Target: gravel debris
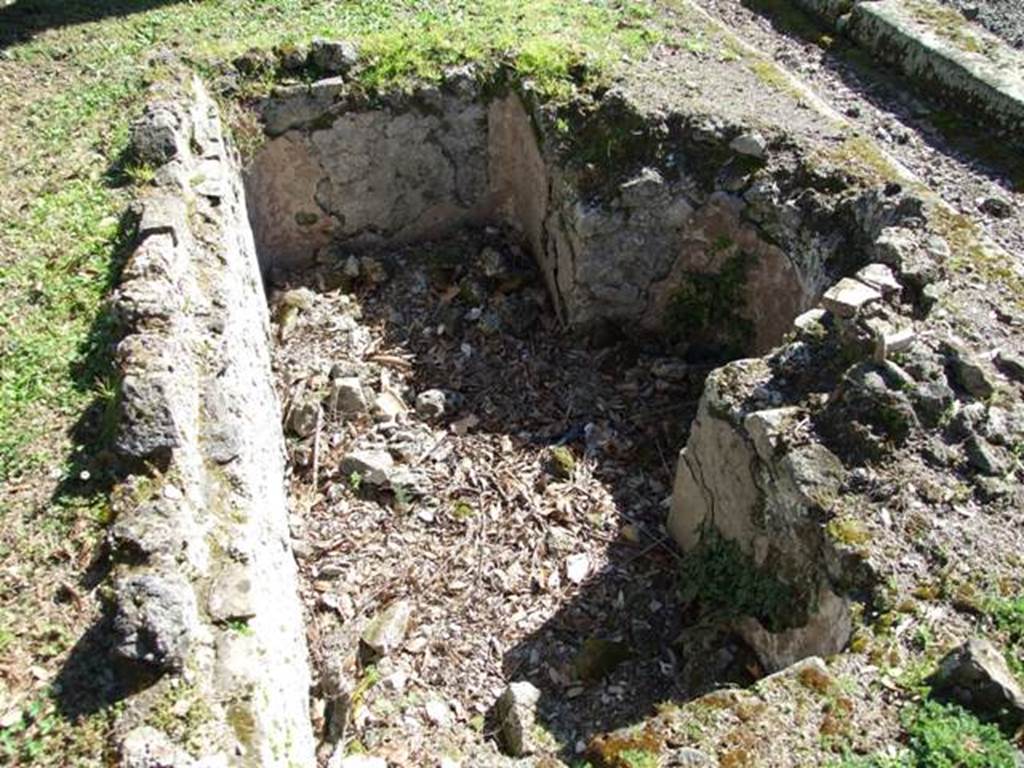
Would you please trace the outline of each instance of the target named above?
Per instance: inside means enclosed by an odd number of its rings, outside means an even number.
[[[275,350],[274,365],[283,404],[331,393],[332,370],[359,381],[368,401],[378,403],[383,392],[404,406],[375,416],[355,410],[325,409],[318,434],[289,440],[292,457],[313,451],[318,472],[293,460],[290,470],[294,536],[305,556],[299,561],[314,666],[321,668],[331,657],[329,639],[365,626],[397,601],[408,607],[409,626],[384,659],[358,673],[347,736],[393,765],[438,765],[445,743],[476,759],[467,764],[502,765],[492,720],[496,702],[511,681],[528,682],[540,689],[539,718],[550,735],[545,742],[547,753],[571,757],[577,743],[649,713],[657,702],[687,693],[679,688],[674,643],[686,620],[677,598],[679,554],[663,528],[677,452],[684,443],[706,369],[684,363],[643,338],[590,349],[561,330],[533,267],[503,231],[487,229],[376,256],[388,281],[353,278],[343,264],[296,276],[292,284],[314,288],[312,305],[295,316],[289,336]],[[579,680],[577,658],[596,642],[629,651],[595,679]],[[504,305],[534,307],[513,324],[502,320]],[[552,473],[552,454],[562,455],[561,471]]]
[[[955,8],[961,12],[965,19],[979,23],[991,32],[1002,38],[1013,47],[1024,50],[1024,5],[1018,0],[937,0],[945,5]]]
[[[706,0],[701,6],[721,19],[735,34],[768,55],[807,84],[816,95],[879,142],[885,151],[925,182],[951,206],[980,224],[988,236],[1018,259],[1024,258],[1024,169],[1017,154],[990,155],[1003,144],[992,140],[984,125],[973,127],[967,138],[950,123],[949,109],[926,98],[908,81],[882,66],[866,65],[864,53],[794,9],[793,16],[802,20],[801,26],[754,10],[757,4],[741,0]],[[980,7],[1005,8],[1007,17],[1024,21],[1024,6],[1016,0],[970,0]]]

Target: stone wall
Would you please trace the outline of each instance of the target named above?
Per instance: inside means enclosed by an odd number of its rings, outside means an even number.
[[[486,95],[465,71],[457,71],[445,84],[372,101],[349,94],[332,79],[281,89],[265,102],[262,113],[267,139],[248,169],[247,182],[252,220],[265,270],[272,274],[342,259],[348,253],[429,237],[467,222],[501,222],[517,228],[543,271],[554,303],[566,325],[582,328],[609,321],[634,329],[659,332],[682,319],[673,331],[682,341],[762,353],[778,342],[796,314],[813,305],[848,254],[841,237],[820,227],[813,214],[785,210],[808,189],[806,180],[766,161],[767,138],[721,121],[685,121],[644,116],[608,97],[616,114],[591,116],[591,123],[607,123],[611,132],[636,122],[652,135],[633,157],[609,160],[597,170],[606,176],[594,184],[595,164],[581,161],[571,139],[528,90],[509,89],[501,96]],[[703,318],[708,304],[724,297],[704,289],[721,274],[735,281],[727,300],[747,331],[723,340],[721,317]],[[698,293],[681,306],[676,297],[681,288]],[[742,193],[754,179],[763,179],[750,198]]]
[[[1024,56],[985,29],[962,18],[958,11],[926,0],[792,0],[796,4],[836,28],[883,62],[893,65],[926,89],[940,96],[965,118],[976,120],[979,114],[1018,144],[1024,135]]]
[[[115,656],[131,685],[144,689],[130,700],[119,722],[123,763],[130,765],[312,765],[314,749],[309,714],[309,671],[295,565],[290,549],[279,407],[272,385],[268,347],[268,314],[236,156],[223,135],[218,111],[198,79],[159,85],[132,137],[137,160],[155,168],[155,183],[142,192],[139,243],[126,268],[115,304],[127,334],[118,347],[121,381],[116,449],[136,471],[115,494],[116,519],[109,533],[115,568]],[[164,734],[158,728],[169,710],[189,724],[189,733]]]
[[[866,192],[857,201],[864,236],[873,239],[868,251],[877,261],[838,281],[824,293],[820,305],[797,318],[785,342],[763,357],[734,361],[710,373],[686,447],[680,453],[668,525],[671,534],[685,551],[698,554],[725,541],[737,545],[740,559],[735,565],[779,585],[786,604],[770,606],[763,616],[739,616],[734,625],[769,670],[779,670],[807,656],[836,654],[845,648],[854,625],[855,601],[869,604],[880,583],[873,566],[886,560],[875,552],[859,522],[844,530],[842,514],[871,517],[879,511],[859,500],[847,505],[867,464],[906,446],[942,443],[939,413],[954,407],[954,396],[943,372],[961,364],[941,343],[920,341],[953,249],[947,239],[951,209],[893,166],[891,178],[916,191],[896,201]],[[957,247],[979,259],[1008,259],[990,243],[959,229]],[[965,386],[964,402],[987,399],[992,389]]]

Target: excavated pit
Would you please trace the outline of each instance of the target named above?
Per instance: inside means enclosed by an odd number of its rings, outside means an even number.
[[[739,129],[708,137],[689,124],[637,125],[638,116],[599,113],[568,138],[546,127],[552,118],[514,94],[490,100],[459,79],[447,90],[427,89],[369,107],[356,101],[332,102],[330,86],[318,94],[316,85],[272,99],[263,111],[270,139],[257,154],[247,173],[247,191],[256,242],[265,273],[274,274],[390,245],[431,238],[464,224],[499,223],[513,228],[522,247],[533,254],[561,323],[577,330],[605,324],[674,337],[675,341],[720,358],[765,352],[780,341],[798,314],[814,305],[829,283],[836,237],[803,232],[797,248],[760,230],[733,189],[764,161],[728,148],[730,138],[754,143],[746,152],[764,153],[762,136],[739,136]],[[666,150],[675,133],[690,144]]]
[[[618,342],[595,351],[562,332],[534,267],[500,230],[486,228],[383,253],[361,263],[375,266],[332,291],[329,269],[303,273],[274,296],[277,315],[297,302],[303,306],[275,349],[275,370],[290,436],[292,501],[302,542],[299,559],[314,660],[324,682],[341,656],[354,664],[344,674],[356,686],[371,662],[355,663],[367,624],[397,600],[411,607],[411,626],[394,653],[374,666],[384,685],[368,693],[346,735],[375,750],[400,746],[423,758],[443,735],[459,741],[458,729],[425,719],[425,704],[441,701],[462,728],[486,715],[509,679],[528,679],[545,693],[542,710],[545,725],[565,744],[632,722],[657,702],[692,692],[680,687],[672,647],[686,620],[678,601],[678,555],[663,528],[676,454],[695,409],[706,367],[686,365],[655,343]],[[350,402],[355,379],[368,408]],[[360,457],[368,457],[382,468],[365,469]],[[309,417],[323,403],[319,427]],[[747,678],[737,662],[735,682]],[[324,731],[334,725],[329,707]]]
[[[661,701],[688,697],[721,682],[749,683],[758,672],[758,658],[728,629],[693,628],[693,601],[680,599],[680,554],[665,527],[679,450],[685,445],[705,377],[716,363],[773,348],[828,284],[837,239],[827,233],[801,234],[803,249],[789,254],[759,227],[742,199],[722,187],[763,165],[760,159],[734,151],[710,186],[701,159],[659,152],[594,180],[594,166],[563,160],[546,140],[543,120],[514,95],[488,102],[462,85],[444,93],[431,90],[378,106],[322,104],[308,89],[271,100],[263,113],[269,138],[246,171],[247,201],[274,322],[273,362],[287,437],[291,517],[315,679],[314,720],[325,746],[356,742],[378,754],[422,764],[442,753],[493,750],[493,706],[508,681],[529,680],[541,690],[541,723],[569,757],[592,736],[636,721]],[[386,654],[373,651],[361,638],[383,613],[408,611],[409,621]]]
[[[117,723],[127,752],[175,748],[158,726],[169,701],[203,707],[188,742],[227,764],[309,764],[364,747],[399,764],[430,765],[456,752],[472,765],[503,765],[514,735],[494,707],[506,684],[531,682],[537,690],[539,721],[526,729],[528,751],[573,760],[592,737],[638,721],[661,700],[680,700],[725,682],[742,683],[810,656],[837,653],[851,638],[853,600],[873,589],[871,567],[826,531],[832,505],[847,490],[844,463],[906,438],[917,417],[889,394],[885,378],[909,376],[886,358],[915,339],[907,314],[922,306],[946,244],[928,230],[938,210],[897,182],[853,177],[842,168],[848,139],[806,142],[702,109],[665,113],[609,92],[587,110],[545,108],[526,86],[485,90],[458,72],[441,86],[371,101],[332,79],[281,88],[262,105],[264,141],[244,167],[223,133],[218,110],[199,79],[163,84],[133,131],[133,153],[157,169],[142,202],[139,238],[115,300],[123,328],[116,450],[137,469],[119,488],[111,534],[114,655],[146,680]]]
[[[966,346],[926,336],[954,261],[1005,262],[969,225],[797,83],[773,69],[770,90],[759,61],[749,52],[684,73],[671,61],[671,99],[646,90],[647,78],[558,107],[543,105],[527,83],[485,83],[454,69],[439,86],[373,98],[339,77],[281,86],[260,105],[261,144],[243,164],[202,81],[187,72],[158,81],[132,135],[132,158],[153,170],[153,183],[140,190],[138,240],[113,301],[122,332],[114,446],[127,470],[112,497],[110,646],[131,694],[115,725],[123,763],[247,765],[335,765],[362,749],[395,765],[518,765],[508,753],[612,765],[625,749],[658,752],[659,733],[619,740],[616,729],[642,721],[661,700],[680,701],[723,683],[740,683],[849,646],[855,613],[872,605],[894,553],[919,542],[916,530],[888,536],[881,560],[857,545],[879,501],[865,466],[927,436],[959,398],[989,399],[994,385]],[[1001,453],[972,436],[964,458],[981,472],[995,472]],[[927,477],[946,445],[910,456]],[[709,99],[724,82],[751,101]],[[977,489],[995,497],[1001,486],[986,474]],[[238,136],[253,139],[245,104]],[[678,79],[704,73],[708,89]]]

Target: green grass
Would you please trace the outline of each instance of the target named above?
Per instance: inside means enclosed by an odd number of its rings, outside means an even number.
[[[660,762],[656,754],[642,750],[636,749],[622,751],[619,757],[622,764],[625,768],[658,768]]]
[[[52,457],[40,441],[52,426],[49,416],[76,413],[87,403],[106,372],[94,354],[91,334],[100,316],[101,303],[112,283],[113,254],[119,249],[119,216],[124,206],[124,198],[108,186],[99,169],[77,166],[74,159],[61,184],[45,184],[20,213],[8,218],[0,240],[4,257],[0,263],[0,324],[5,330],[0,351],[0,480]],[[40,120],[49,121],[54,153],[61,143],[74,143],[75,138],[58,125],[66,119],[64,102],[59,100],[51,114],[40,107]],[[101,139],[96,133],[86,138],[93,144]]]
[[[0,732],[0,763],[81,766],[105,764],[112,708],[72,708],[51,686],[68,652],[99,613],[94,593],[78,584],[109,514],[107,465],[100,442],[103,410],[113,391],[111,349],[116,335],[104,304],[132,242],[131,218],[125,216],[136,184],[146,182],[152,171],[125,162],[131,122],[141,113],[151,53],[170,49],[208,75],[249,48],[307,43],[314,35],[356,40],[363,54],[357,77],[368,90],[406,87],[414,81],[438,79],[449,66],[476,62],[491,70],[512,65],[547,98],[568,99],[581,90],[607,82],[622,59],[641,57],[659,37],[653,3],[624,0],[324,0],[137,0],[21,0],[0,8],[0,101],[5,109],[0,124],[0,446],[0,648],[0,714],[14,723]],[[64,584],[74,587],[76,599],[59,603],[54,596]]]
[[[478,0],[311,3],[300,0],[230,0],[214,3],[171,3],[146,11],[60,28],[8,50],[29,84],[16,76],[0,87],[6,103],[18,101],[25,86],[41,85],[42,92],[14,114],[3,136],[5,147],[20,149],[0,166],[4,184],[24,186],[2,213],[8,225],[0,236],[0,327],[5,328],[0,360],[0,479],[53,460],[50,416],[80,412],[96,383],[85,376],[67,376],[68,365],[82,360],[84,339],[110,285],[109,267],[117,244],[116,219],[126,204],[125,192],[114,187],[108,171],[126,145],[129,123],[139,110],[147,54],[162,47],[176,48],[203,69],[254,46],[269,47],[283,43],[305,43],[315,35],[357,39],[364,60],[357,78],[369,89],[398,88],[415,80],[439,78],[447,67],[473,61],[512,64],[545,95],[568,98],[584,79],[599,82],[623,56],[640,56],[657,37],[650,3]],[[90,12],[91,3],[22,2],[17,5],[42,10],[39,27]],[[13,141],[18,131],[31,141]]]
[[[902,721],[907,732],[912,764],[916,768],[1012,768],[1016,765],[1014,749],[995,726],[983,724],[975,717],[958,706],[941,704],[933,701],[928,701],[905,711]]]
[[[837,764],[835,768],[1012,768],[1016,767],[1015,749],[995,726],[984,724],[960,707],[927,700],[919,704],[908,705],[901,717],[906,739],[906,747],[893,755],[876,755],[860,757],[847,757]]]
[[[757,568],[750,557],[741,551],[737,542],[723,538],[712,529],[704,535],[700,545],[687,555],[681,566],[680,583],[683,602],[696,600],[704,611],[755,617],[772,631],[791,626],[793,619],[805,609],[806,600],[801,601],[796,589],[780,581],[772,573]]]
[[[996,597],[989,600],[985,606],[985,610],[997,630],[1004,635],[1005,656],[1010,667],[1018,677],[1024,680],[1024,595],[1013,598]]]

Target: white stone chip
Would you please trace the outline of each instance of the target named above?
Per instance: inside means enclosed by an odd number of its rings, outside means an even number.
[[[386,419],[392,419],[399,415],[407,412],[408,408],[402,399],[396,394],[390,391],[384,391],[374,400],[374,411],[377,415]]]
[[[397,649],[405,639],[409,626],[412,614],[412,606],[408,601],[399,600],[389,606],[374,619],[364,632],[361,639],[368,648],[379,656],[385,656]]]
[[[453,724],[453,717],[451,709],[447,703],[436,699],[425,702],[425,709],[426,717],[430,722],[439,727],[447,727]]]
[[[582,583],[588,576],[590,569],[590,563],[586,552],[569,556],[566,560],[566,575],[569,580],[576,584]]]
[[[817,307],[806,311],[796,317],[793,322],[794,328],[801,331],[806,331],[815,326],[820,325],[825,318],[827,314],[826,310]]]
[[[389,484],[391,471],[394,466],[394,461],[390,453],[385,450],[357,450],[345,456],[341,461],[340,468],[342,475],[346,480],[350,480],[355,473],[361,481],[375,486],[385,486]]]
[[[886,295],[900,291],[902,287],[890,267],[879,263],[874,263],[866,266],[857,272],[856,276],[858,280]]]
[[[853,318],[861,308],[872,302],[880,300],[882,296],[879,291],[857,280],[850,278],[843,278],[825,293],[822,299],[822,303],[824,307],[838,317]]]
[[[729,146],[736,153],[757,158],[763,158],[767,148],[767,140],[759,133],[753,132],[742,134],[733,139]]]
[[[327,768],[388,768],[386,760],[382,758],[370,755],[362,754],[345,755],[346,744],[340,744],[328,761]]]

